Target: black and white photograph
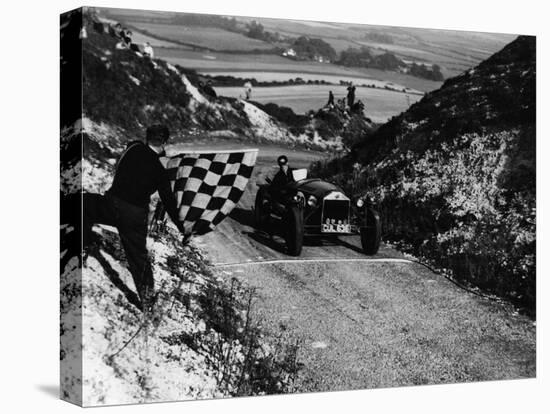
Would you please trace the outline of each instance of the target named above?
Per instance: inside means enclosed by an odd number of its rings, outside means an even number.
[[[537,36],[526,34],[422,28],[313,20],[84,6],[60,15],[60,399],[82,406],[102,406],[513,380],[537,378]]]

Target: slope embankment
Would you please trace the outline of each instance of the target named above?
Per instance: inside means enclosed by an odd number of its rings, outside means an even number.
[[[476,67],[455,78],[447,80],[441,89],[430,93],[408,110],[373,132],[357,139],[349,156],[317,165],[315,173],[335,179],[351,192],[368,194],[377,204],[382,216],[384,237],[406,251],[442,269],[451,277],[512,300],[534,314],[536,290],[535,276],[536,248],[536,138],[535,115],[536,51],[534,38],[522,36]]]

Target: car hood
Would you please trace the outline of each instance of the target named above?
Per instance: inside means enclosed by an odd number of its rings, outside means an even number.
[[[327,194],[333,191],[343,192],[340,188],[332,184],[322,180],[313,178],[315,179],[307,179],[296,182],[289,185],[290,187],[302,192],[308,195],[313,195],[317,198],[323,198]]]

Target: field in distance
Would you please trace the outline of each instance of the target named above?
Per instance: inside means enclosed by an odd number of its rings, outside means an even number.
[[[297,113],[303,114],[310,110],[318,110],[327,103],[329,90],[333,91],[336,100],[345,97],[347,92],[345,87],[328,85],[299,85],[297,86],[269,87],[254,87],[251,99],[261,103],[273,103],[291,108]],[[419,95],[408,94],[381,89],[358,87],[356,91],[356,99],[360,99],[365,105],[365,115],[377,123],[382,123],[405,110],[412,104],[423,97]],[[215,87],[216,92],[220,95],[238,98],[244,98],[244,88],[238,87]]]
[[[441,66],[444,77],[454,76],[470,68],[499,50],[518,35],[508,34],[430,29],[327,22],[303,21],[267,18],[240,17],[243,22],[254,20],[258,21],[269,31],[275,31],[285,35],[319,37],[331,44],[338,53],[350,47],[358,48],[365,45],[374,51],[390,51],[406,61],[415,61],[419,63],[434,64]]]
[[[305,36],[320,38],[327,42],[339,53],[349,47],[359,48],[363,46],[369,47],[373,54],[389,51],[404,61],[439,65],[445,77],[454,76],[475,65],[503,47],[513,39],[516,35],[428,29],[321,22],[265,18],[236,17],[236,27],[241,33],[224,29],[194,25],[173,24],[178,13],[113,9],[100,9],[106,14],[136,28],[140,28],[150,35],[193,45],[215,51],[235,51],[268,50],[278,46],[284,46],[284,43],[272,43],[244,36],[250,21],[258,21],[266,31],[277,34],[287,39]]]
[[[227,75],[244,78],[255,78],[259,81],[285,81],[296,78],[325,80],[332,83],[337,83],[341,80],[352,81],[358,84],[362,84],[397,85],[419,91],[426,92],[439,88],[442,83],[395,72],[391,72],[368,68],[362,69],[345,67],[315,62],[296,62],[277,55],[267,54],[238,54],[187,50],[171,48],[158,48],[155,55],[171,63],[212,75]]]

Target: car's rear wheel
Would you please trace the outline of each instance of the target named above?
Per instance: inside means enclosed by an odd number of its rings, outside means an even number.
[[[298,206],[291,206],[288,210],[285,219],[285,239],[288,253],[293,256],[299,256],[302,250],[304,233],[303,218],[303,209]]]
[[[255,224],[258,229],[265,229],[267,226],[269,218],[269,213],[266,208],[265,201],[265,193],[263,189],[259,189],[257,193],[255,201],[254,215],[255,217]]]
[[[364,253],[368,255],[373,255],[377,253],[379,249],[381,238],[381,224],[379,214],[375,210],[371,208],[367,208],[366,213],[365,224],[360,230],[361,243]]]

